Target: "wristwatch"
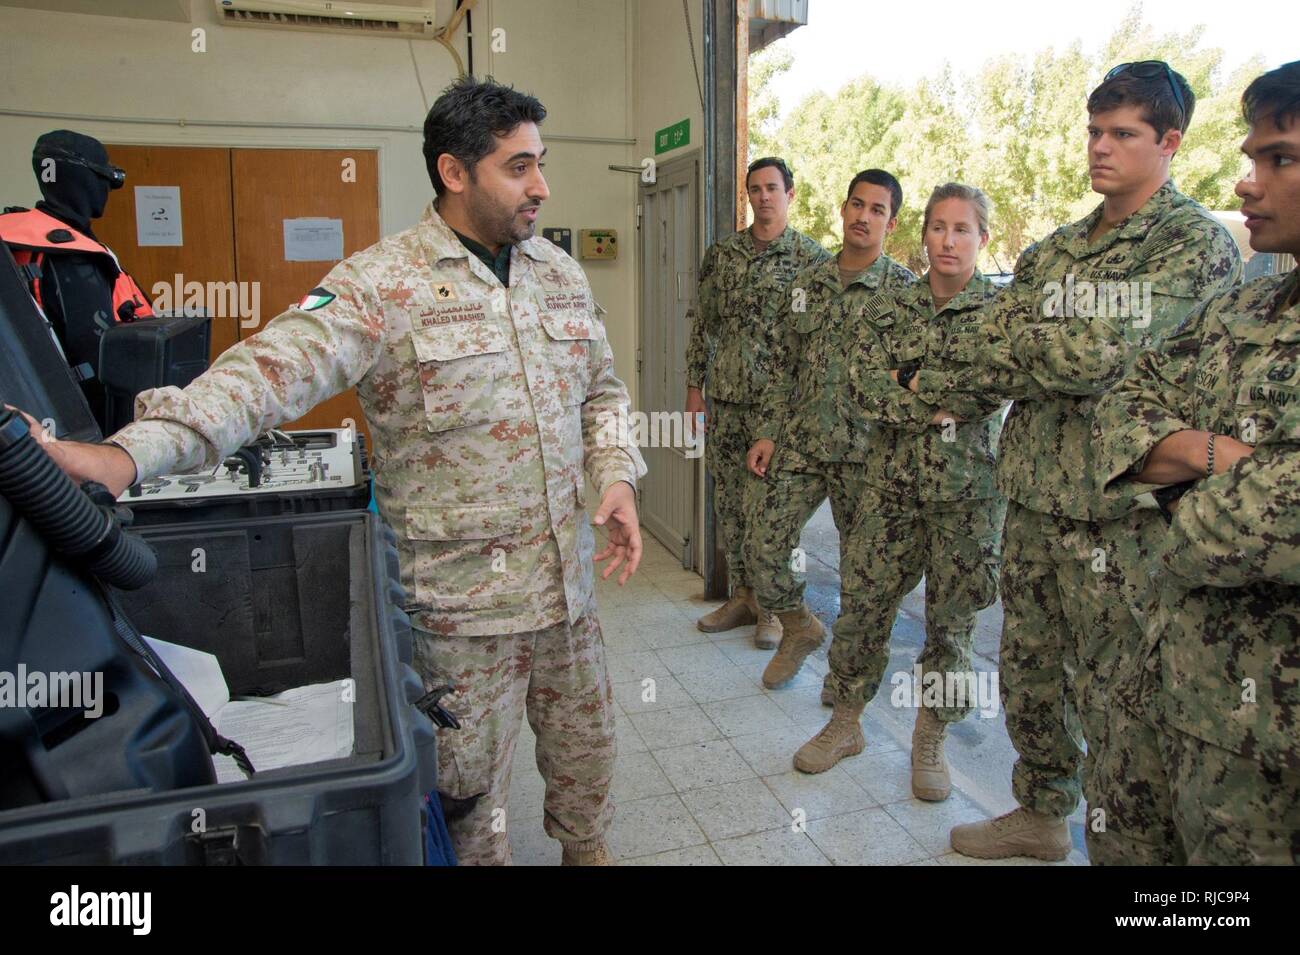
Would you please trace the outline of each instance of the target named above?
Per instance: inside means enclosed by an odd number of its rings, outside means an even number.
[[[920,365],[916,362],[912,362],[902,365],[898,370],[898,383],[902,388],[910,390],[909,387],[912,380],[920,370]]]
[[[1171,523],[1174,515],[1170,509],[1171,505],[1193,488],[1196,482],[1194,479],[1156,489],[1152,494],[1166,523]]]

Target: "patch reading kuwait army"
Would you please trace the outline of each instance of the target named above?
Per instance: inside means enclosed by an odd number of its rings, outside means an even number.
[[[309,311],[317,310],[331,303],[337,296],[322,287],[316,287],[306,294],[298,304],[299,308]]]

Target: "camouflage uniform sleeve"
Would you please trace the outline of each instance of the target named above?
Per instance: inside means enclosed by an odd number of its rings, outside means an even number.
[[[773,340],[771,371],[762,395],[755,407],[757,418],[753,423],[752,432],[755,440],[767,439],[774,442],[778,441],[788,414],[790,394],[793,388],[800,349],[799,336],[794,327],[793,289],[800,285],[800,272],[782,295],[782,303],[775,324],[778,331]]]
[[[1204,586],[1237,588],[1261,581],[1293,586],[1300,583],[1300,442],[1262,444],[1226,472],[1197,482],[1193,490],[1181,499],[1170,528],[1171,542],[1160,561],[1168,573],[1187,589]]]
[[[1140,470],[1152,449],[1165,438],[1180,431],[1193,428],[1191,406],[1192,396],[1191,379],[1195,369],[1208,302],[1189,315],[1183,323],[1159,348],[1144,352],[1138,357],[1130,374],[1101,397],[1094,410],[1093,435],[1096,458],[1095,474],[1104,494],[1119,493],[1132,497],[1156,486],[1132,481],[1130,476]]]
[[[383,309],[372,281],[349,260],[342,261],[325,277],[321,286],[336,297],[311,311],[295,306],[275,318],[258,333],[224,351],[209,369],[184,388],[168,387],[142,392],[135,401],[136,420],[110,437],[135,460],[138,481],[158,475],[213,468],[230,453],[267,430],[301,416],[322,401],[358,383],[378,360],[386,330]]]
[[[694,316],[687,349],[687,370],[686,381],[688,387],[705,388],[707,373],[717,329],[717,295],[715,277],[718,256],[716,243],[705,252],[701,267]]]
[[[614,373],[612,355],[603,324],[596,321],[597,336],[591,343],[591,361],[593,371],[586,398],[581,407],[581,417],[587,479],[602,497],[613,484],[623,480],[636,488],[638,479],[647,472],[646,464],[638,448],[633,444],[621,444],[609,441],[607,422],[628,413],[630,401],[625,385]]]
[[[990,392],[1009,398],[1033,400],[1061,395],[1090,396],[1104,392],[1124,374],[1140,349],[1178,325],[1199,301],[1231,288],[1241,277],[1240,256],[1229,234],[1215,222],[1200,221],[1187,228],[1176,221],[1177,233],[1164,242],[1157,231],[1144,244],[1144,259],[1135,269],[1131,282],[1152,284],[1150,313],[1129,318],[1077,317],[1037,321],[1045,291],[1018,287],[1004,304],[992,306],[979,362],[962,382],[963,389]]]
[[[860,369],[850,365],[848,379],[848,394],[851,404],[866,417],[904,431],[922,433],[930,429],[932,416],[938,409],[893,380],[888,371],[874,368]]]

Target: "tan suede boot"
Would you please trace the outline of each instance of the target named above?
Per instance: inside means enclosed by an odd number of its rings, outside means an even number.
[[[696,621],[698,629],[707,633],[724,632],[742,626],[755,623],[757,619],[752,591],[750,587],[736,587],[731,596],[723,605]]]
[[[774,649],[779,645],[782,634],[782,626],[775,613],[759,608],[758,613],[758,621],[754,635],[754,645],[761,649]]]
[[[863,709],[862,705],[850,706],[836,706],[830,720],[822,730],[796,752],[793,762],[795,768],[806,773],[825,773],[843,758],[859,754],[865,749],[865,741],[859,720]]]
[[[820,646],[825,636],[825,628],[806,606],[802,605],[798,610],[777,614],[783,629],[783,633],[779,647],[767,666],[762,676],[763,685],[769,689],[776,689],[786,684],[795,676],[806,657]]]
[[[590,843],[563,843],[562,859],[561,866],[612,866],[616,864],[603,838],[594,845]]]
[[[976,858],[997,859],[1015,856],[1024,856],[1050,861],[1059,861],[1066,858],[1072,845],[1066,820],[1037,813],[1023,807],[1019,807],[1013,811],[993,819],[954,827],[949,835],[952,848],[961,854]]]
[[[923,707],[918,710],[912,740],[911,769],[911,785],[914,796],[924,801],[943,801],[951,794],[951,784],[949,772],[944,753],[944,739],[948,725],[938,718],[932,709]]]

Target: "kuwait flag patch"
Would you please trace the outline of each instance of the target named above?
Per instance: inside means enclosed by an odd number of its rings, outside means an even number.
[[[305,295],[298,304],[299,308],[309,311],[316,310],[325,306],[335,300],[335,295],[322,287],[316,287]]]

